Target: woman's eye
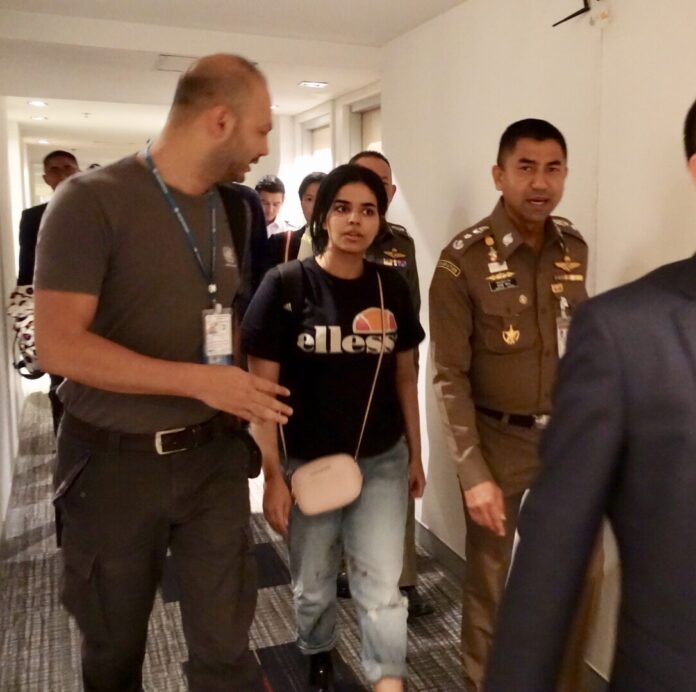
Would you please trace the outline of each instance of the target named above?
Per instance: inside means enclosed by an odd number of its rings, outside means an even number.
[[[363,210],[363,214],[367,216],[373,216],[375,215],[375,211],[373,208],[369,207],[368,207]]]

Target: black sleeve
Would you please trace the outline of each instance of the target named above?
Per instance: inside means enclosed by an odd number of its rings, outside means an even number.
[[[33,212],[37,211],[33,208],[24,211],[21,217],[19,229],[19,271],[17,281],[17,285],[25,285],[33,283],[36,247],[40,222],[42,217],[42,213],[38,214]]]
[[[394,269],[379,267],[385,291],[385,306],[393,311],[397,320],[398,330],[397,352],[410,350],[417,347],[420,342],[426,337],[415,310],[408,285],[403,277]],[[388,301],[387,295],[392,296]]]
[[[291,324],[292,312],[283,308],[282,282],[278,270],[274,268],[269,271],[256,292],[245,314],[242,324],[242,340],[245,352],[249,355],[280,363],[287,351],[287,342]]]

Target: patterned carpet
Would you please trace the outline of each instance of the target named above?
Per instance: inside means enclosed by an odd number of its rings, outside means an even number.
[[[80,689],[79,634],[74,624],[61,607],[57,595],[61,557],[55,546],[51,497],[51,458],[54,444],[47,398],[38,392],[28,396],[22,418],[20,451],[3,539],[0,544],[0,692],[73,692]],[[260,577],[257,612],[250,635],[251,643],[264,673],[266,692],[290,692],[305,690],[306,663],[293,644],[295,638],[286,548],[282,539],[268,528],[261,514],[254,514],[252,520]],[[459,648],[461,590],[457,579],[419,549],[419,589],[435,607],[436,614],[415,620],[409,626],[409,691],[454,691],[462,689]],[[144,670],[144,689],[153,692],[185,692],[186,687],[181,665],[187,656],[181,627],[175,574],[167,572],[152,614]],[[336,656],[337,692],[355,692],[368,689],[359,664],[359,642],[356,615],[350,601],[339,601],[341,632]],[[252,511],[260,512],[262,485],[258,479],[251,484]]]

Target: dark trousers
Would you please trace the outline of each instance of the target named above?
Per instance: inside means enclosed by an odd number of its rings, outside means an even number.
[[[106,449],[97,449],[71,435],[69,421],[64,420],[58,439],[58,458],[55,481],[56,504],[62,514],[64,571],[62,598],[66,609],[75,617],[82,634],[82,671],[85,692],[139,692],[142,688],[142,667],[145,651],[148,622],[167,549],[171,548],[172,558],[181,582],[181,614],[189,655],[185,670],[192,692],[227,692],[258,689],[258,669],[248,647],[248,633],[256,604],[256,570],[248,524],[249,510],[246,449],[232,434],[225,434],[196,449],[163,456],[154,453]]]

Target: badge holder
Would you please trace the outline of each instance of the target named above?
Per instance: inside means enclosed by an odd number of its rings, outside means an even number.
[[[202,311],[204,343],[204,360],[205,364],[226,365],[231,365],[233,353],[232,344],[232,308],[222,308],[221,303],[215,303],[214,308]]]

